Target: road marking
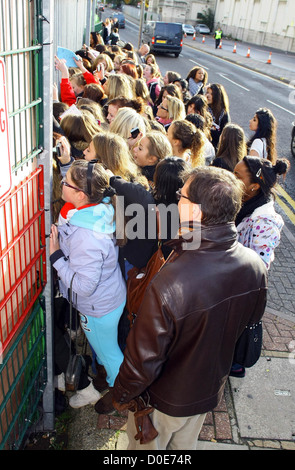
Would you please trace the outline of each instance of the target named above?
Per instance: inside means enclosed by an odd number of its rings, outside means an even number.
[[[266,101],[268,102],[287,112],[292,115],[295,116],[295,113],[290,111],[290,110],[287,109],[269,100]]]
[[[267,75],[260,71],[247,68],[240,63],[234,62],[230,60],[225,57],[219,57],[214,54],[210,52],[208,52],[192,46],[186,43],[185,42],[185,46],[195,51],[197,51],[196,50],[202,54],[205,54],[209,56],[213,57],[218,60],[225,61],[236,67],[243,68],[243,70],[247,71],[250,73],[256,74],[260,75],[266,79],[277,82],[282,85],[286,86],[290,88],[290,83],[287,83],[277,78]]]
[[[230,82],[236,85],[249,92],[250,90],[243,86],[235,82],[227,77],[223,74],[222,73],[218,73],[218,75],[219,75]]]
[[[277,190],[276,198],[276,202],[277,202],[294,225],[295,225],[295,213],[288,207],[286,203],[282,201],[281,197],[285,199],[293,209],[295,212],[295,202],[283,188],[278,184],[276,188]]]
[[[191,59],[188,60],[199,66],[207,70],[211,70],[207,67],[206,67],[203,65]]]
[[[279,205],[290,220],[291,221],[294,226],[295,224],[295,215],[286,204],[282,201],[278,195],[277,194],[276,201]]]
[[[277,186],[277,190],[285,200],[289,203],[291,207],[295,210],[295,202],[283,188],[278,184]]]

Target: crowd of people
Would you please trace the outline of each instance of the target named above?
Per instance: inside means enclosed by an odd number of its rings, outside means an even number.
[[[244,377],[244,365],[232,363],[236,341],[246,327],[261,320],[265,305],[267,273],[280,240],[283,220],[275,210],[273,191],[279,175],[287,175],[288,161],[277,157],[276,140],[276,120],[269,108],[257,109],[248,126],[254,135],[248,140],[244,130],[230,119],[230,104],[224,85],[210,82],[206,69],[198,66],[192,68],[184,79],[178,71],[162,71],[146,43],[137,50],[131,44],[120,41],[116,26],[106,19],[102,35],[91,33],[91,41],[77,52],[76,68],[68,68],[65,61],[55,58],[55,65],[60,74],[60,82],[53,87],[54,144],[52,214],[53,223],[50,238],[50,255],[56,278],[56,295],[73,304],[77,326],[81,325],[92,352],[92,378],[86,366],[77,391],[68,402],[74,409],[92,403],[99,414],[129,408],[128,434],[131,449],[194,449],[206,413],[218,404],[228,374]],[[178,207],[177,225],[171,223],[161,239],[166,264],[149,285],[134,325],[130,328],[126,306],[128,274],[131,268],[144,268],[158,248],[159,233],[151,230],[160,205]],[[145,417],[150,419],[156,431],[150,439],[137,432],[133,411],[140,411],[138,397],[149,407]],[[60,387],[66,371],[66,362],[59,357],[68,347],[64,339],[64,348],[56,347],[55,371]],[[190,233],[200,230],[199,245],[188,250],[183,243],[183,228]],[[61,339],[69,326],[68,316],[64,315],[63,321],[57,321]],[[165,224],[160,218],[160,230]]]

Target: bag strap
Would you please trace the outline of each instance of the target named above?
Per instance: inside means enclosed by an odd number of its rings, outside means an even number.
[[[70,307],[70,333],[71,335],[72,325],[72,311],[73,307],[72,290],[72,286],[74,278],[76,274],[77,273],[74,273],[71,280],[70,285],[69,293]],[[70,343],[70,347],[69,349],[70,353],[69,357],[71,360],[71,340]],[[76,350],[77,342],[77,335],[76,333],[75,344],[75,348]],[[76,328],[77,330],[77,326],[76,324]]]

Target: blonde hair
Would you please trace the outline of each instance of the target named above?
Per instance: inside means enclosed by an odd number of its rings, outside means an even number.
[[[121,107],[118,111],[114,119],[111,123],[109,128],[111,132],[118,134],[125,139],[129,139],[127,138],[130,137],[130,131],[134,128],[138,127],[143,136],[146,134],[146,126],[144,118],[133,109],[128,107]]]
[[[117,176],[121,176],[124,180],[133,182],[135,181],[140,183],[148,189],[148,183],[145,177],[139,171],[138,167],[132,159],[128,145],[124,139],[124,138],[117,134],[110,132],[103,132],[95,135],[92,140],[98,161]]]
[[[132,99],[135,97],[131,82],[126,74],[110,74],[107,80],[107,91],[108,99],[110,100],[119,96],[123,96],[128,99]]]
[[[167,104],[169,119],[178,120],[184,120],[186,115],[185,108],[183,101],[181,99],[168,95],[166,96],[167,102]]]
[[[186,120],[177,120],[172,122],[171,127],[173,138],[179,140],[181,144],[183,150],[190,150],[190,162],[192,167],[194,168],[205,164],[204,149],[206,141],[206,137],[203,131],[199,129],[193,124]]]
[[[148,144],[149,154],[158,158],[159,161],[164,159],[165,157],[173,155],[172,154],[172,148],[167,136],[168,135],[161,133],[163,132],[155,131],[149,131],[151,132],[146,133],[145,137],[147,138],[149,142]]]
[[[150,100],[149,90],[145,80],[141,78],[139,78],[135,80],[135,92],[136,96],[142,98],[145,102],[149,102]]]
[[[97,67],[97,65],[103,62],[105,62],[107,66],[106,69],[107,72],[111,72],[114,68],[114,65],[112,60],[109,55],[102,53],[101,53],[93,60],[92,67],[92,71],[95,71]]]
[[[76,85],[81,87],[82,86],[86,86],[87,83],[82,73],[73,73],[75,74],[71,75],[69,79],[71,83],[74,82],[75,82]]]

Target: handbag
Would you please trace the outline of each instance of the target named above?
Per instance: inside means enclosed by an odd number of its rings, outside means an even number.
[[[77,391],[79,383],[82,370],[85,365],[85,361],[82,355],[77,353],[73,354],[71,346],[71,342],[70,340],[69,352],[70,350],[69,356],[69,360],[67,368],[65,374],[65,378],[66,390],[71,391]],[[72,329],[72,285],[74,277],[76,273],[75,272],[71,280],[69,292],[70,306],[70,332]],[[76,325],[75,350],[77,352],[77,323]]]
[[[239,338],[236,344],[234,354],[233,362],[239,364],[244,367],[249,368],[253,366],[259,359],[261,354],[263,333],[262,322],[260,322],[247,326]]]
[[[158,248],[157,250],[150,259],[145,267],[140,269],[135,267],[128,271],[127,288],[127,295],[126,306],[128,313],[128,318],[130,322],[130,327],[132,327],[143,299],[146,289],[153,278],[162,268],[168,261],[173,253],[173,250],[166,259],[166,261],[162,251],[162,243],[159,235],[158,237]],[[160,223],[159,218],[159,214],[157,211],[157,230],[159,234],[159,227]]]
[[[131,327],[136,317],[143,298],[147,287],[153,278],[160,270],[164,264],[165,260],[161,247],[161,242],[159,242],[157,251],[154,254],[150,259],[147,265],[143,268],[139,269],[135,267],[128,271],[127,290],[127,296],[126,307],[128,311],[128,316],[130,323]]]

